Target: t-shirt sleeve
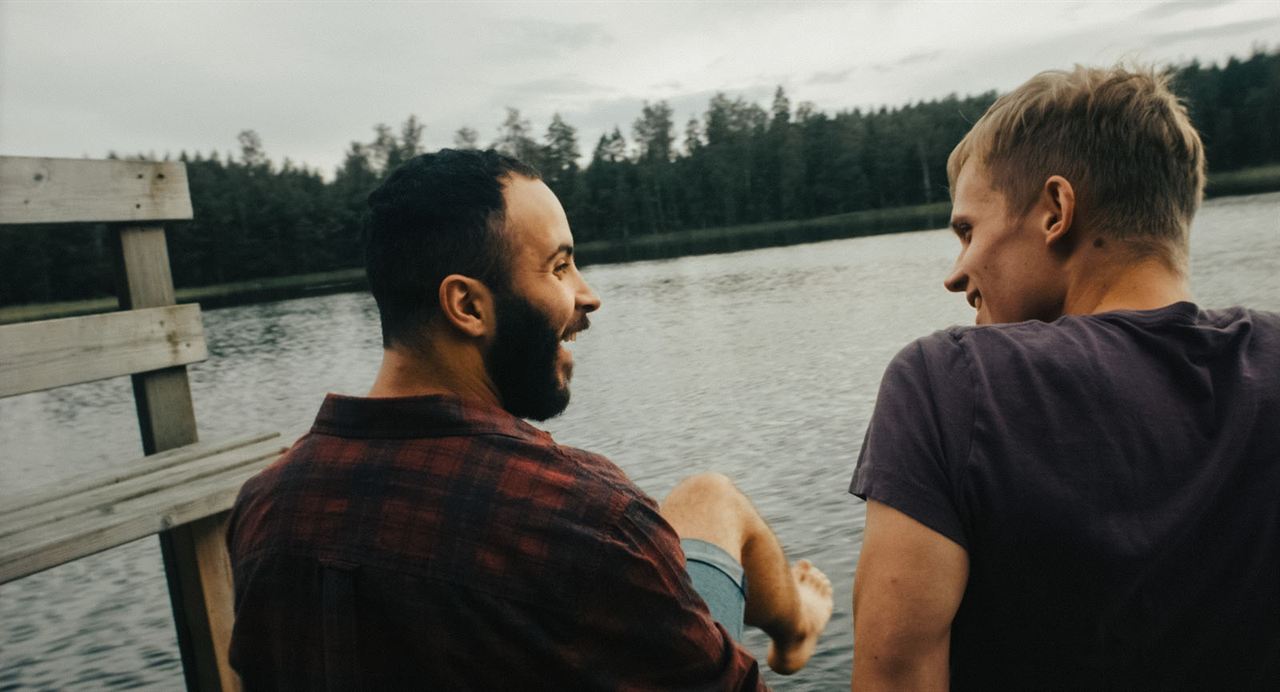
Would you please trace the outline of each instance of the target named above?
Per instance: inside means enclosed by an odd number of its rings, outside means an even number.
[[[577,650],[595,661],[582,661],[583,667],[609,673],[599,681],[603,687],[662,690],[765,690],[756,659],[714,621],[688,578],[678,537],[651,503],[633,499],[617,524],[606,531],[604,555],[594,585],[581,595],[585,622],[584,634],[592,640]]]
[[[962,474],[968,455],[973,419],[973,396],[969,365],[960,343],[944,331],[913,342],[897,354],[885,372],[850,487],[851,493],[865,500],[872,499],[898,510],[968,549],[962,510]]]

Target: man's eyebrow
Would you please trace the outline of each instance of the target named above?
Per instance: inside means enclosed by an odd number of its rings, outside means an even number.
[[[547,257],[548,262],[553,260],[562,254],[572,257],[574,252],[574,247],[570,244],[566,243],[560,245],[552,254]]]

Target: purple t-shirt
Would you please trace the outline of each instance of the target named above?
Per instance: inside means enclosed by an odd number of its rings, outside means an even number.
[[[1065,317],[1055,321],[952,328],[915,341],[898,354],[885,373],[850,491],[900,510],[967,549],[971,565],[970,580],[952,629],[952,685],[957,688],[1276,688],[1280,683],[1280,315],[1242,309],[1203,311],[1187,301],[1160,309]]]

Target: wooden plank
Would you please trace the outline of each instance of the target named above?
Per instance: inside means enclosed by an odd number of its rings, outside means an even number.
[[[90,222],[136,222],[192,219],[192,211],[185,164],[181,162],[151,162],[14,157],[0,157],[0,225]]]
[[[117,266],[117,296],[122,309],[136,309],[174,304],[175,296],[163,226],[122,226],[116,228],[114,248]],[[132,377],[144,452],[152,454],[195,442],[198,438],[189,382],[183,366]]]
[[[0,393],[2,397],[199,362],[208,357],[199,305],[189,304],[0,326]]]
[[[116,228],[114,245],[116,265],[117,294],[121,309],[134,309],[170,305],[176,302],[167,246],[163,226],[121,226]]]
[[[234,672],[225,664],[230,641],[209,615],[233,608],[233,604],[218,601],[227,597],[231,589],[206,589],[203,582],[216,573],[217,565],[201,565],[202,556],[226,551],[224,542],[207,531],[174,530],[162,532],[159,538],[187,689],[212,692],[240,688]],[[192,443],[198,439],[189,383],[184,365],[169,369],[132,377],[144,452],[151,454]],[[131,309],[174,304],[174,291],[163,228],[153,226],[122,226],[115,228],[118,294],[122,308]]]
[[[211,441],[203,441],[122,464],[102,472],[44,486],[19,494],[0,496],[0,522],[7,522],[9,515],[20,510],[57,501],[75,494],[114,484],[175,466],[268,440],[281,437],[280,433],[263,433]]]
[[[148,473],[136,475],[116,483],[104,484],[72,494],[14,511],[0,510],[3,523],[0,527],[0,539],[29,530],[40,525],[57,522],[73,517],[109,516],[120,503],[167,490],[213,476],[235,467],[256,462],[267,457],[276,457],[286,448],[278,437],[273,435],[262,442],[239,446],[220,452],[191,458],[180,464],[166,464]]]
[[[231,513],[227,511],[181,525],[166,533],[175,549],[195,551],[181,556],[184,561],[200,565],[199,573],[183,572],[184,578],[197,582],[184,585],[182,595],[195,600],[186,604],[186,612],[200,617],[199,626],[210,633],[211,640],[219,645],[199,648],[196,652],[199,669],[216,672],[218,686],[224,690],[241,690],[240,680],[229,662],[229,645],[235,618],[233,579],[231,564],[225,545],[226,528]]]
[[[4,583],[162,531],[166,531],[227,511],[232,505],[241,485],[276,459],[281,450],[246,464],[241,464],[195,482],[169,487],[162,491],[129,499],[112,506],[108,512],[82,515],[39,525],[5,538],[0,544],[0,584]],[[214,545],[224,539],[220,536],[195,536],[196,548],[207,550],[211,538]],[[219,613],[232,606],[219,602]],[[212,671],[215,679],[223,677],[216,671]],[[218,595],[228,597],[229,590]],[[219,655],[210,654],[215,661]]]

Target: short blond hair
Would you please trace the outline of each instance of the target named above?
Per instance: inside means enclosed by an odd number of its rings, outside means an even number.
[[[1205,157],[1202,143],[1182,103],[1170,89],[1168,76],[1147,68],[1116,67],[1105,69],[1076,66],[1072,71],[1044,71],[995,102],[952,151],[946,168],[952,190],[964,164],[974,159],[982,164],[996,190],[1004,194],[1011,210],[1023,215],[1031,208],[1048,176],[1060,175],[1070,181],[1077,197],[1076,223],[1127,244],[1144,255],[1157,255],[1177,268],[1185,267],[1190,224],[1202,200],[1205,180]]]

